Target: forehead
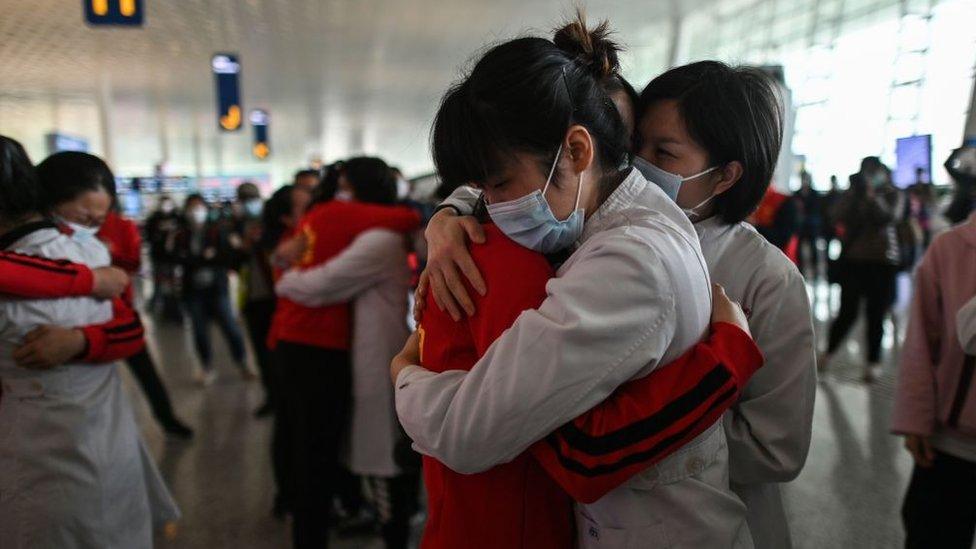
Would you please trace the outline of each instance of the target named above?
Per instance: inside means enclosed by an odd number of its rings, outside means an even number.
[[[646,110],[641,120],[640,131],[645,139],[651,137],[660,140],[687,141],[689,137],[676,100],[667,99],[654,102]]]

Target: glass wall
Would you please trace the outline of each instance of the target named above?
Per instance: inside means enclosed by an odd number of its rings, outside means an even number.
[[[796,116],[792,148],[813,175],[816,188],[827,189],[830,175],[837,175],[843,186],[863,156],[878,155],[893,167],[896,138],[931,133],[933,149],[933,178],[936,183],[949,183],[941,165],[953,148],[960,146],[976,64],[976,3],[972,0],[913,1],[866,0],[719,0],[712,8],[693,13],[683,20],[677,63],[716,58],[735,63],[783,64],[787,86],[792,90]],[[791,188],[799,184],[794,177]]]

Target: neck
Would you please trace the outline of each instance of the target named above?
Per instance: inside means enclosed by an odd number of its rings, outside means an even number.
[[[602,205],[613,193],[620,185],[626,177],[625,171],[617,171],[609,174],[605,174],[596,181],[596,192],[590,195],[591,197],[590,203],[586,204],[585,209],[587,218],[599,209]]]

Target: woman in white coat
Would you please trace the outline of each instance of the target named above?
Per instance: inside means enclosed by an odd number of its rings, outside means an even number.
[[[816,387],[815,341],[806,284],[793,263],[742,220],[755,209],[770,183],[780,148],[780,109],[768,77],[756,69],[729,66],[715,61],[703,61],[672,69],[652,80],[643,91],[637,104],[637,165],[648,178],[674,189],[676,202],[687,212],[698,234],[713,283],[722,284],[730,298],[740,303],[749,315],[749,328],[767,363],[750,381],[738,403],[725,416],[725,428],[729,445],[731,485],[747,506],[750,529],[757,548],[789,548],[792,544],[779,484],[796,478],[803,466],[809,449]],[[713,165],[733,165],[737,176],[723,182],[712,174],[689,178]]]
[[[341,457],[351,473],[367,478],[373,502],[379,513],[387,549],[407,548],[411,518],[418,506],[419,476],[402,471],[394,458],[396,445],[402,437],[397,423],[389,377],[389,362],[401,350],[409,335],[407,320],[411,273],[407,261],[406,243],[403,235],[386,229],[374,229],[359,235],[352,244],[332,259],[314,268],[288,271],[276,284],[275,291],[280,296],[310,307],[318,307],[353,301],[352,383],[353,400],[348,442]],[[393,204],[396,199],[396,181],[385,164],[377,162],[375,173],[357,173],[358,177],[340,177],[338,190],[348,199],[377,204]]]
[[[433,129],[434,156],[440,176],[448,183],[473,182],[483,193],[492,221],[512,240],[542,253],[571,252],[547,287],[548,297],[538,309],[525,311],[469,372],[451,371],[437,374],[398,360],[394,369],[398,418],[419,449],[460,473],[478,472],[511,460],[533,443],[607,398],[621,383],[646,374],[682,354],[707,332],[711,303],[707,270],[694,229],[679,208],[636,170],[625,168],[629,147],[622,119],[601,84],[618,73],[616,46],[606,39],[606,25],[590,32],[582,22],[555,44],[540,38],[519,39],[493,48],[477,63],[469,77],[446,94]],[[752,546],[742,502],[729,490],[725,431],[714,427],[690,443],[684,450],[592,504],[577,506],[580,545],[596,547],[654,547],[674,544],[706,547]],[[450,277],[433,280],[435,292],[463,285],[456,272],[440,271]],[[400,358],[417,358],[417,338],[413,338]],[[430,245],[441,248],[441,262],[446,241],[433,238]],[[735,175],[719,166],[720,180]],[[463,243],[463,239],[448,229],[450,241]],[[470,204],[461,204],[459,213],[470,213]],[[442,210],[441,221],[456,214]]]
[[[111,303],[87,297],[43,300],[0,300],[0,375],[4,393],[0,404],[0,540],[5,548],[148,548],[152,546],[152,524],[177,519],[178,512],[142,441],[115,364],[93,365],[71,363],[46,370],[26,370],[13,363],[12,353],[27,332],[39,325],[80,326],[105,322],[112,317]],[[108,250],[94,236],[99,219],[106,214],[111,200],[104,186],[115,184],[109,171],[107,178],[73,170],[77,182],[91,187],[70,196],[45,192],[44,197],[58,202],[54,212],[79,230],[67,237],[55,224],[34,213],[41,195],[31,170],[11,170],[10,163],[30,167],[22,148],[1,137],[5,155],[0,157],[0,180],[20,172],[18,180],[0,182],[3,204],[19,204],[16,213],[5,207],[0,247],[9,251],[78,262],[94,268],[110,265]]]

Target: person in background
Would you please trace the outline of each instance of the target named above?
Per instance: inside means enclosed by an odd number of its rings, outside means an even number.
[[[157,208],[146,220],[144,228],[152,267],[153,291],[149,306],[156,311],[161,311],[163,318],[176,321],[181,319],[181,315],[178,296],[179,290],[176,269],[167,252],[167,243],[180,228],[181,224],[180,216],[174,200],[169,195],[161,195]]]
[[[241,271],[242,312],[265,393],[265,399],[254,415],[259,418],[271,415],[274,409],[274,380],[270,352],[267,346],[267,340],[275,308],[274,279],[270,258],[274,244],[264,237],[263,203],[258,187],[252,183],[244,183],[237,188],[237,200],[241,213],[236,229],[242,237],[245,257]],[[272,220],[277,224],[281,224],[281,220]]]
[[[276,489],[272,511],[272,515],[279,520],[284,519],[291,507],[291,457],[290,449],[291,441],[287,424],[284,420],[283,415],[281,369],[270,355],[271,361],[268,365],[270,374],[266,387],[272,409],[275,413],[271,441],[271,456],[273,475]],[[277,245],[294,234],[297,219],[293,217],[292,202],[293,190],[292,185],[286,185],[276,190],[264,205],[262,212],[262,227],[261,238],[255,245],[269,257]],[[275,339],[273,322],[269,319],[268,332],[262,344],[272,353]],[[272,282],[279,277],[282,271],[270,264],[271,270]],[[257,334],[252,332],[252,337]]]
[[[412,275],[408,267],[406,243],[403,235],[388,229],[372,229],[361,234],[344,250],[329,261],[303,271],[291,270],[279,279],[275,288],[277,294],[306,306],[315,307],[353,302],[352,353],[352,409],[348,443],[341,460],[358,486],[360,477],[368,484],[367,494],[378,514],[386,547],[390,549],[407,548],[411,520],[418,508],[419,476],[402,470],[395,460],[394,451],[401,436],[393,404],[393,392],[389,382],[389,364],[410,336],[407,325],[409,284]],[[369,177],[349,178],[355,202],[390,205],[397,203],[398,188],[393,176],[377,171]]]
[[[69,188],[78,184],[95,187],[105,182],[114,182],[114,176],[104,161],[88,153],[72,152],[54,154],[39,165],[37,172],[42,188]],[[192,438],[194,432],[175,416],[167,390],[158,375],[154,362],[144,344],[140,351],[126,360],[127,365],[144,392],[154,416],[167,434],[176,438],[187,439]],[[104,186],[109,190],[112,204],[96,235],[108,248],[113,265],[135,276],[141,267],[141,239],[135,223],[122,217],[118,212],[114,184]],[[123,296],[127,305],[134,310],[133,288],[130,283]]]
[[[232,310],[229,292],[229,271],[239,268],[244,258],[241,237],[219,222],[208,221],[210,211],[206,202],[200,194],[187,196],[184,209],[185,219],[184,227],[173,237],[169,250],[172,258],[183,267],[183,301],[191,321],[195,347],[203,370],[197,376],[200,383],[206,386],[215,382],[217,374],[212,365],[212,355],[210,335],[210,321],[216,321],[224,336],[235,363],[246,380],[254,377],[247,367],[243,335]]]
[[[284,408],[275,415],[281,418],[280,430],[290,437],[291,468],[290,509],[294,519],[293,542],[295,548],[327,547],[329,531],[328,518],[336,488],[340,442],[347,433],[351,402],[352,367],[350,361],[351,318],[349,303],[309,308],[279,295],[271,334],[276,366],[281,375],[281,402]],[[372,180],[389,175],[389,168],[381,159],[362,157],[346,161],[338,171],[335,198],[315,204],[300,221],[295,236],[279,245],[275,251],[276,263],[291,263],[303,270],[325,263],[350,245],[359,234],[372,228],[386,228],[409,234],[419,226],[419,215],[406,207],[392,207],[356,202],[352,180]]]
[[[893,302],[900,253],[894,224],[896,211],[888,193],[878,194],[884,187],[884,178],[888,176],[886,167],[878,165],[866,158],[860,172],[851,176],[849,189],[838,202],[831,215],[840,232],[842,251],[838,259],[839,281],[841,288],[841,301],[839,313],[830,328],[826,353],[817,361],[821,371],[829,368],[834,355],[858,318],[862,300],[866,305],[866,360],[863,377],[866,382],[872,382],[877,376],[881,357],[884,319]]]
[[[748,220],[764,238],[785,254],[794,264],[798,264],[798,243],[799,213],[796,203],[787,195],[778,191],[770,184],[755,211],[749,216]]]
[[[836,175],[830,175],[830,190],[824,194],[821,203],[821,210],[823,221],[823,237],[826,243],[828,254],[828,259],[831,245],[838,237],[834,220],[832,215],[835,209],[837,203],[842,195]]]
[[[929,245],[932,238],[932,216],[935,208],[937,197],[934,186],[926,177],[925,169],[918,167],[916,171],[916,181],[907,190],[908,199],[909,217],[919,232],[920,245],[922,253]]]
[[[801,188],[792,196],[799,210],[800,224],[798,235],[798,246],[797,257],[799,271],[805,275],[810,274],[815,278],[820,276],[822,261],[820,250],[820,244],[823,233],[823,197],[812,188],[812,177],[809,172],[803,170],[800,174]],[[806,273],[811,269],[813,273]]]
[[[902,509],[907,548],[951,547],[968,548],[972,546],[976,529],[976,499],[973,490],[976,473],[976,389],[972,375],[976,358],[973,317],[976,305],[976,216],[971,213],[968,221],[936,237],[915,271],[915,287],[905,342],[902,347],[892,426],[893,433],[905,436],[905,446],[911,454],[915,465]]]
[[[319,170],[311,169],[301,169],[294,174],[293,185],[311,193],[314,191],[319,184],[320,180],[320,174]]]
[[[180,515],[142,440],[115,364],[81,364],[76,355],[68,358],[66,364],[20,366],[16,341],[36,333],[39,327],[74,327],[108,322],[114,314],[111,302],[82,297],[43,300],[0,299],[0,373],[4,392],[0,413],[0,503],[0,540],[13,549],[78,547],[151,548],[153,541],[153,521],[173,521]],[[15,141],[0,136],[0,250],[83,263],[92,269],[110,265],[109,252],[94,236],[110,206],[113,180],[92,183],[73,179],[65,185],[41,188],[23,148]],[[42,209],[73,229],[70,237],[39,213]]]

